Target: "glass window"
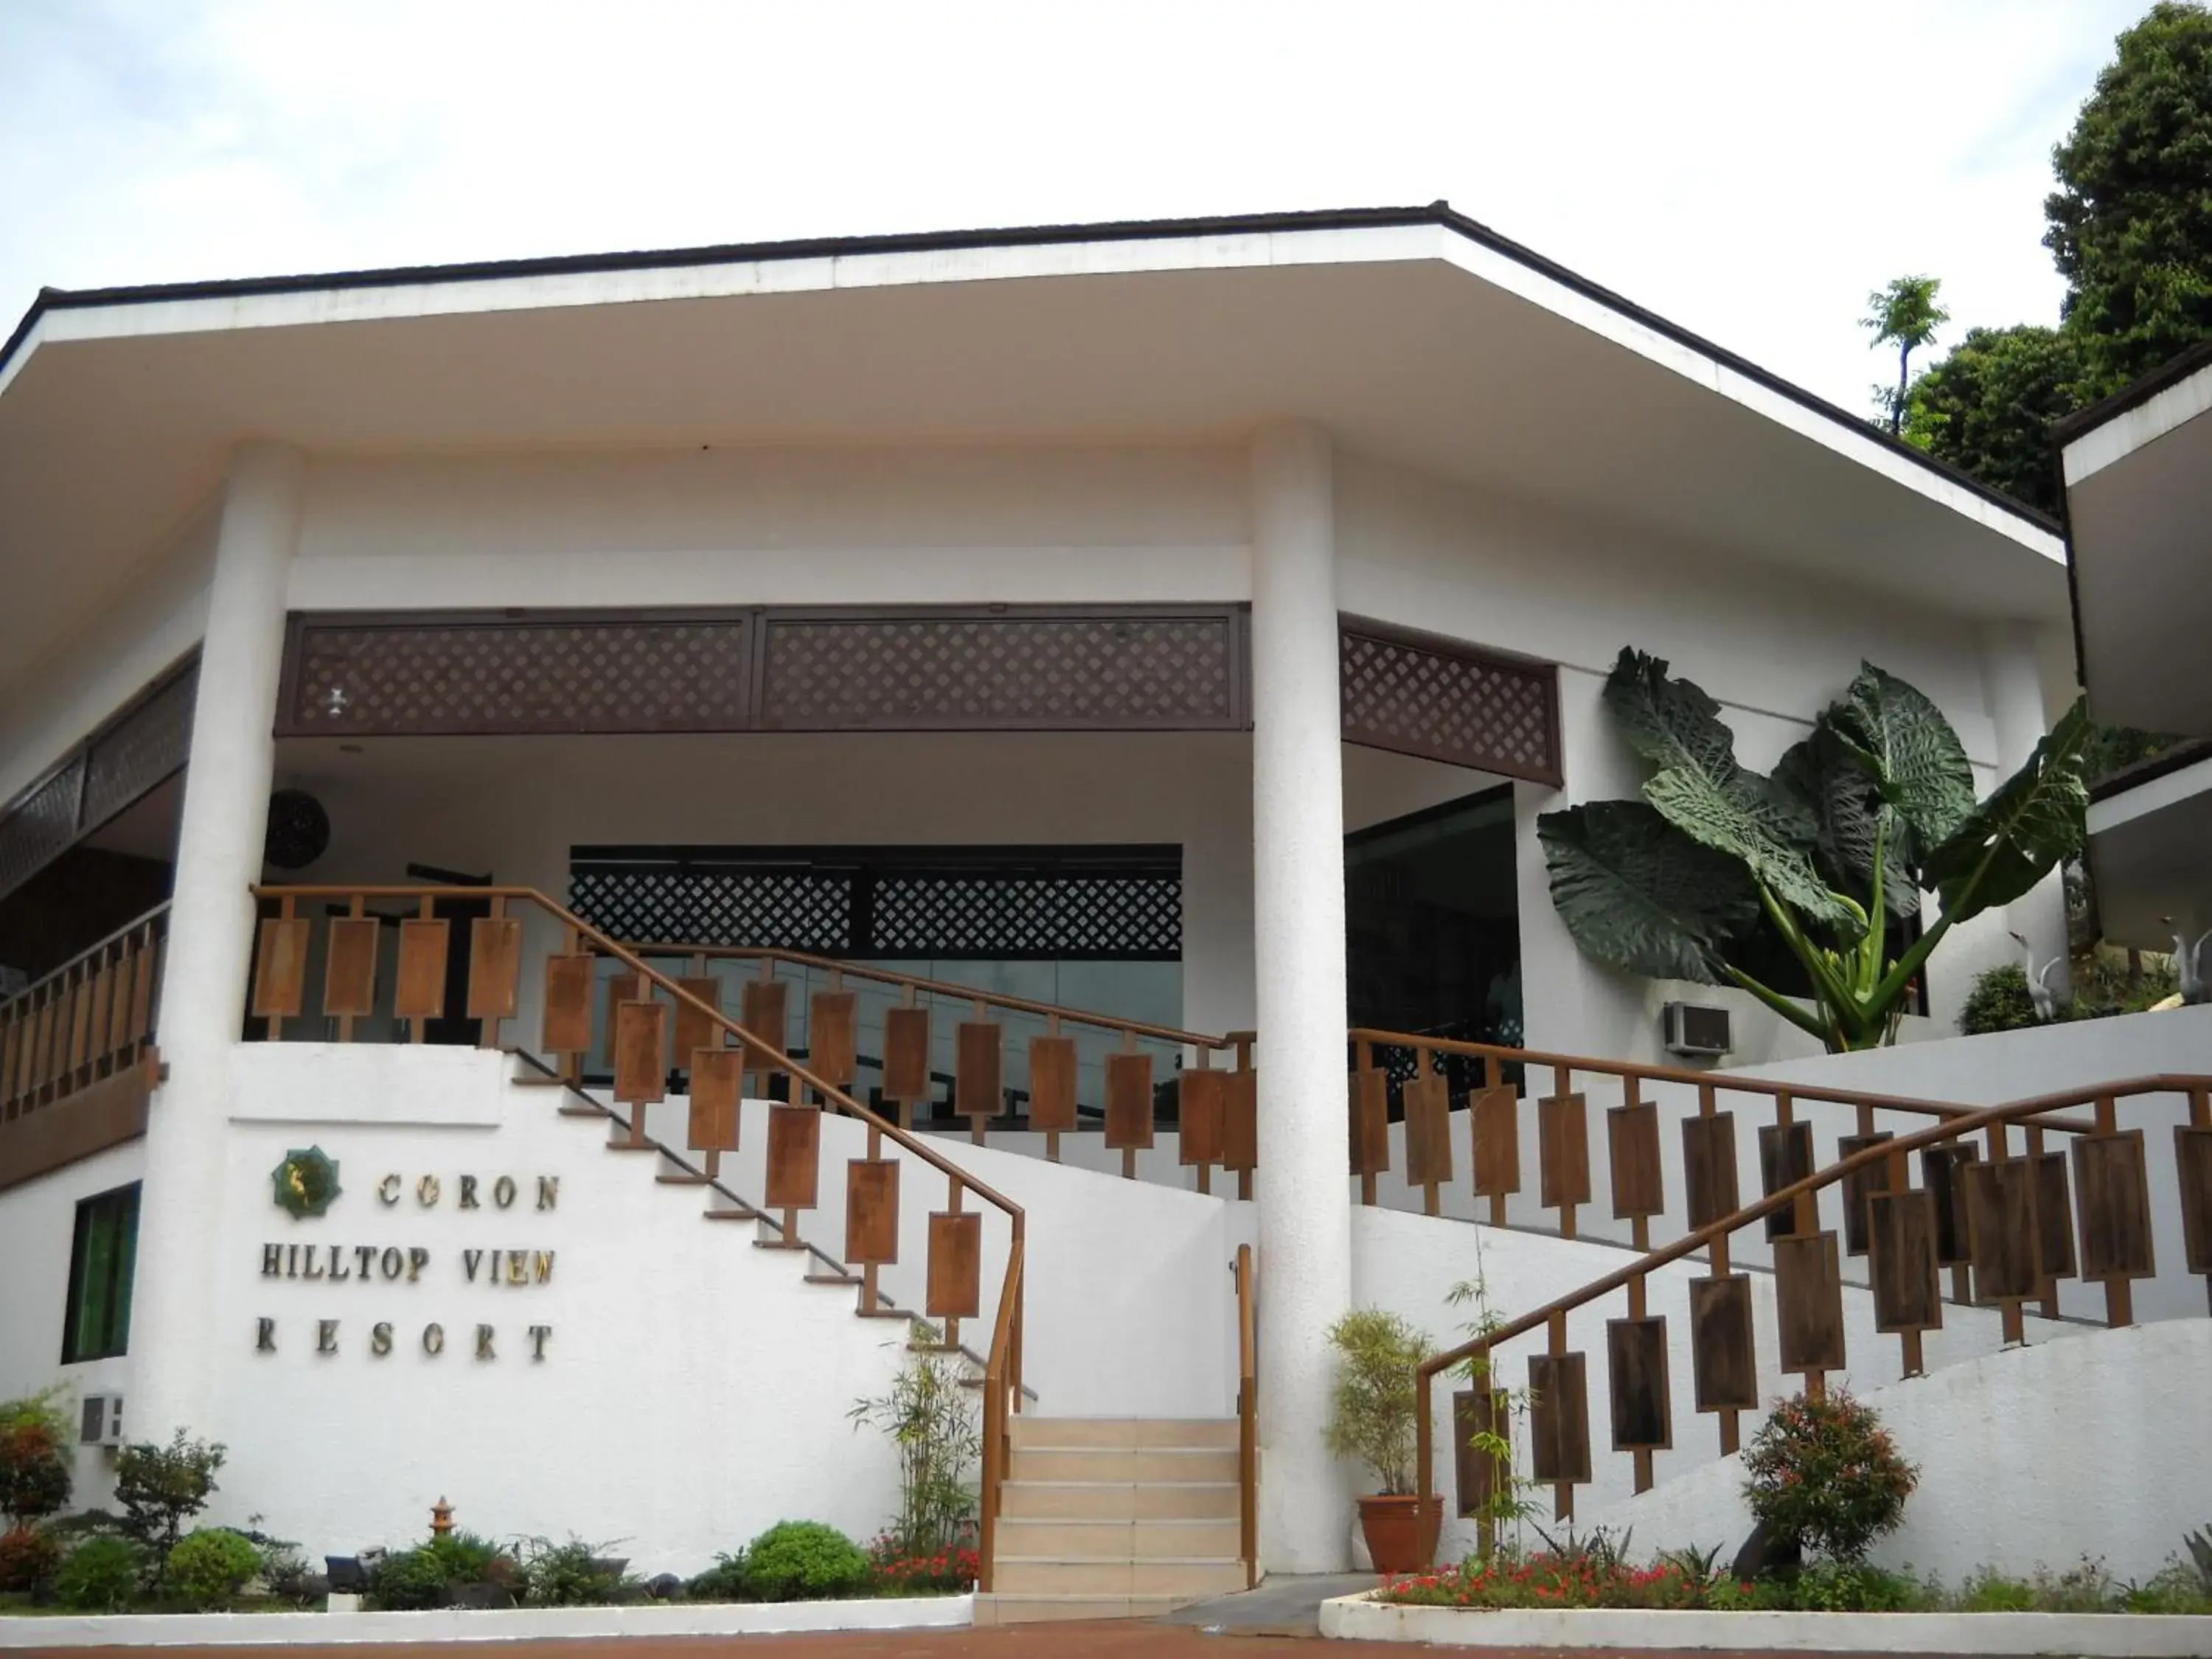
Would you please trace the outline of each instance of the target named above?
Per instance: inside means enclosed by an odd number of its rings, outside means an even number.
[[[76,1207],[62,1362],[67,1364],[123,1355],[127,1348],[140,1188],[134,1183],[81,1201]]]

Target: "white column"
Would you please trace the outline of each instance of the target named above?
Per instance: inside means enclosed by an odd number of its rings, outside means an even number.
[[[249,886],[260,878],[274,757],[273,727],[284,631],[286,581],[301,514],[302,460],[296,450],[260,441],[241,446],[234,456],[223,503],[185,784],[157,1036],[169,1078],[155,1096],[149,1123],[129,1347],[132,1377],[125,1402],[131,1437],[163,1439],[176,1427],[210,1433],[211,1352],[252,1336],[215,1328],[216,1287],[224,1276],[252,1269],[215,1259],[224,1181],[229,1062],[242,1034],[255,921]]]
[[[1984,690],[1995,729],[1998,784],[2024,765],[2048,730],[2036,629],[2024,623],[1992,623],[1981,625],[1978,640]],[[2027,939],[2039,966],[2057,957],[2060,965],[2051,977],[2054,989],[2068,985],[2068,930],[2063,875],[2056,870],[2028,893],[2006,908],[2006,927]]]
[[[1252,443],[1252,659],[1255,996],[1259,1081],[1259,1160],[1254,1188],[1259,1212],[1262,1550],[1269,1571],[1302,1573],[1345,1570],[1352,1512],[1344,1471],[1322,1443],[1335,1367],[1325,1333],[1352,1304],[1351,1214],[1346,1148],[1347,1010],[1338,638],[1332,459],[1327,434],[1308,425],[1267,428]]]

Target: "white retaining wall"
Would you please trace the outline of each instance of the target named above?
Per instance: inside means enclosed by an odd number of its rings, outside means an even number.
[[[1875,1547],[1875,1562],[1957,1580],[1984,1565],[2021,1577],[2042,1565],[2061,1571],[2091,1555],[2122,1578],[2144,1578],[2185,1550],[2183,1534],[2212,1522],[2212,1416],[2205,1391],[2212,1373],[2212,1320],[2195,1319],[2109,1331],[1989,1354],[1969,1364],[1878,1389],[1866,1396],[1921,1474],[1900,1530]],[[1633,1526],[1636,1551],[1741,1543],[1751,1524],[1741,1495],[1741,1458],[1710,1463],[1650,1492],[1589,1510],[1588,1520],[1615,1529]]]

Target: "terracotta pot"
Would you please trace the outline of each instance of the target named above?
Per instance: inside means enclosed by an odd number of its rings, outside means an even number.
[[[1411,1573],[1429,1565],[1441,1534],[1442,1496],[1432,1496],[1425,1502],[1414,1495],[1365,1497],[1358,1499],[1362,1529],[1376,1573]]]

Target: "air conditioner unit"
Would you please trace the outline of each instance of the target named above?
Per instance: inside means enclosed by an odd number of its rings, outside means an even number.
[[[116,1448],[123,1443],[123,1398],[120,1395],[89,1394],[82,1397],[79,1443]]]
[[[1725,1008],[1673,1002],[1663,1006],[1663,1040],[1666,1048],[1674,1054],[1690,1056],[1722,1056],[1732,1052],[1731,1013]]]

